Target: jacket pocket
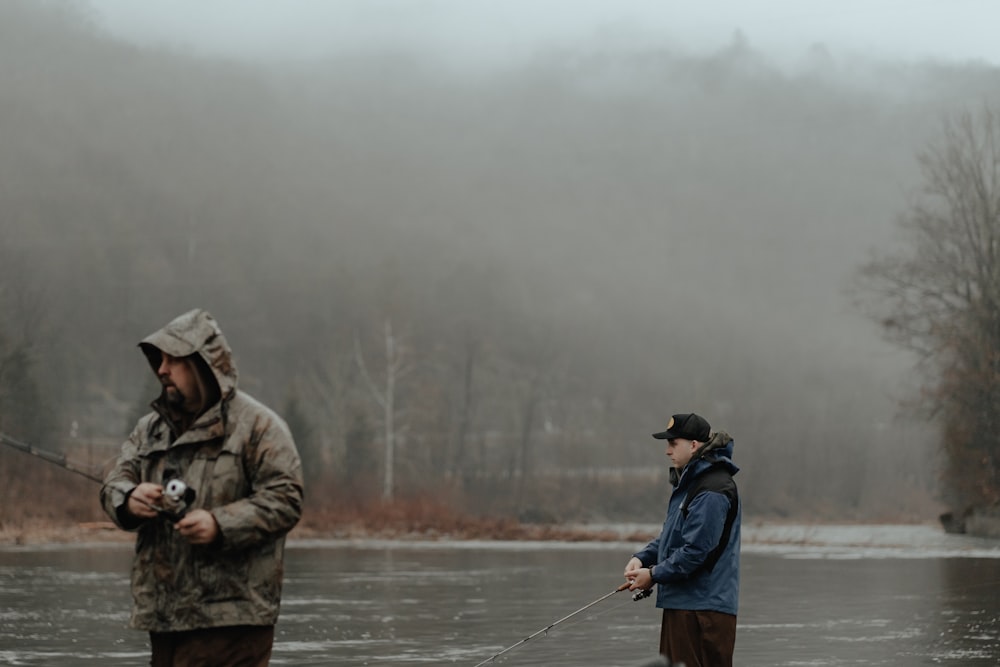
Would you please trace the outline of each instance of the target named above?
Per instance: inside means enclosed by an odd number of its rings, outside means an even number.
[[[245,554],[238,554],[232,558],[221,556],[218,552],[214,552],[209,558],[198,558],[196,562],[196,577],[202,592],[202,601],[207,604],[221,602],[248,599],[248,559]]]

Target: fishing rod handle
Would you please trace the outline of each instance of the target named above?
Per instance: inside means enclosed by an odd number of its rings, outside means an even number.
[[[650,588],[635,591],[632,597],[633,601],[639,601],[651,595],[653,590],[651,586]],[[615,592],[626,590],[631,586],[633,582],[626,582],[618,587]]]

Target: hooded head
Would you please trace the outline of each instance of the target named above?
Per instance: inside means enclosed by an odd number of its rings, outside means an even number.
[[[194,309],[176,318],[162,328],[143,339],[139,344],[154,373],[158,373],[165,354],[182,361],[193,374],[199,405],[185,407],[184,411],[196,416],[221,399],[227,398],[235,392],[238,375],[232,359],[232,351],[214,318],[206,310]],[[163,398],[167,398],[165,386]]]

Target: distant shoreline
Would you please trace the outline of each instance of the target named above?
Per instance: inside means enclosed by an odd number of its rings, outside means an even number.
[[[644,543],[656,536],[659,525],[617,524],[524,524],[513,521],[482,520],[455,526],[416,526],[404,523],[373,528],[360,521],[352,521],[326,528],[299,524],[288,536],[288,543],[317,541],[368,540],[402,542],[467,541],[491,542],[516,541]],[[935,522],[915,523],[824,523],[755,521],[743,523],[743,546],[765,547],[781,545],[839,547],[901,548],[913,545],[915,539],[930,548],[954,540],[958,536],[949,536]],[[30,522],[27,526],[0,526],[0,546],[38,546],[62,544],[99,544],[132,543],[135,534],[118,529],[110,520],[78,523]],[[970,544],[990,544],[989,540],[968,537]]]

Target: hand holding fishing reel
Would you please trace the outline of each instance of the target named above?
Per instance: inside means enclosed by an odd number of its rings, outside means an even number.
[[[172,478],[165,484],[163,492],[162,508],[162,512],[170,521],[175,523],[181,519],[186,513],[195,499],[195,491],[179,478]]]
[[[634,591],[632,598],[632,600],[636,602],[646,598],[652,594],[653,589],[652,586],[647,589],[639,589]],[[614,591],[616,592],[627,590],[633,583],[632,581],[627,581],[618,588]]]

